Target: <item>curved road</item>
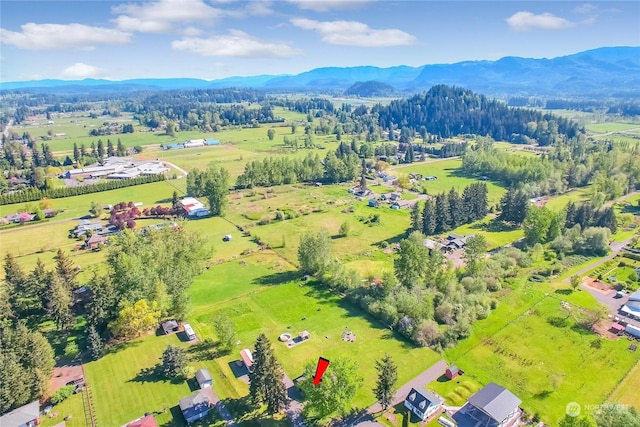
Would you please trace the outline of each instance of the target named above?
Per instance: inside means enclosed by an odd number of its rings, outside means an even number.
[[[177,170],[183,174],[185,178],[188,174],[188,172],[180,167],[172,163],[165,160],[162,160],[163,164],[168,165],[173,168]]]

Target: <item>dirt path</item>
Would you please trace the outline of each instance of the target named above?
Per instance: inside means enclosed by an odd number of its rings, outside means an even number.
[[[163,163],[170,166],[175,169],[182,173],[184,176],[185,178],[188,174],[188,172],[180,167],[172,163],[165,160],[162,160]]]
[[[612,253],[604,257],[595,263],[588,266],[580,270],[573,275],[581,276],[594,269],[604,263],[612,259],[628,244],[632,241],[635,236],[633,236],[621,242],[611,242],[610,246]],[[563,280],[564,283],[568,283],[572,282],[570,277]]]

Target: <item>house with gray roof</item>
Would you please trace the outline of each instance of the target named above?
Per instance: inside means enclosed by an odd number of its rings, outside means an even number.
[[[404,401],[404,406],[407,408],[421,420],[423,421],[436,412],[442,406],[443,400],[437,395],[427,390],[418,391],[414,388],[412,388]]]
[[[459,427],[511,427],[516,425],[520,417],[521,413],[519,406],[522,401],[507,389],[499,385],[492,382],[470,397],[467,402],[453,417]]]
[[[179,406],[184,417],[187,423],[191,423],[207,416],[211,408],[212,402],[210,397],[202,391],[200,391],[184,398],[179,401]]]
[[[39,424],[40,407],[38,399],[28,404],[18,408],[1,416],[0,417],[0,426],[5,427],[34,427]]]

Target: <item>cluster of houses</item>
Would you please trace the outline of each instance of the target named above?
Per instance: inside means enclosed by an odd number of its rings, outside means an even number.
[[[165,150],[178,149],[197,148],[211,146],[220,145],[221,143],[219,140],[208,138],[204,139],[196,139],[186,140],[180,143],[167,144],[160,146]]]
[[[94,179],[104,178],[113,179],[131,179],[146,175],[159,175],[168,172],[170,169],[166,167],[162,161],[138,161],[128,157],[109,157],[101,162],[81,168],[68,170],[63,173],[61,178],[66,179],[76,179],[80,178],[85,179],[89,178]]]
[[[471,396],[462,407],[451,414],[452,421],[442,417],[439,419],[439,423],[446,426],[469,427],[485,426],[489,427],[510,427],[518,425],[522,412],[520,408],[521,400],[504,387],[492,382]],[[404,402],[404,406],[422,421],[441,413],[443,409],[443,399],[436,394],[424,389],[419,391],[412,387]]]
[[[429,239],[424,239],[424,245],[430,250],[434,250],[438,249],[445,253],[450,253],[465,248],[467,241],[476,235],[470,234],[464,236],[452,233],[445,238],[442,243],[435,240]]]
[[[406,200],[402,200],[401,194],[396,192],[391,192],[393,193],[383,194],[376,198],[373,197],[368,200],[368,207],[380,207],[380,205],[384,203],[388,203],[391,209],[397,210],[401,208],[409,208],[415,201]]]
[[[32,214],[27,212],[19,212],[14,214],[6,215],[0,223],[23,223],[33,221],[36,219],[36,214]],[[49,218],[54,217],[57,213],[57,211],[53,209],[45,209],[41,212],[43,212],[45,218]]]

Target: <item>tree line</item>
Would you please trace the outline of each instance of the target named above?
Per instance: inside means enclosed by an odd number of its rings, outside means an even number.
[[[145,175],[130,179],[108,180],[102,181],[92,185],[69,187],[45,189],[44,190],[32,187],[15,193],[0,195],[0,205],[4,205],[34,201],[40,200],[44,198],[53,199],[68,197],[99,192],[155,182],[164,181],[166,176],[159,174]]]
[[[228,171],[223,168],[218,168],[214,163],[210,163],[206,170],[193,169],[187,176],[187,183],[186,192],[188,196],[197,197],[206,197],[209,203],[209,210],[212,215],[219,216],[223,214],[226,207],[230,184]]]
[[[473,183],[463,189],[462,196],[454,187],[447,193],[441,193],[432,198],[425,201],[423,209],[420,203],[413,204],[411,215],[411,230],[419,231],[428,236],[445,232],[456,228],[461,225],[470,223],[484,218],[488,212],[488,191],[486,183]]]

